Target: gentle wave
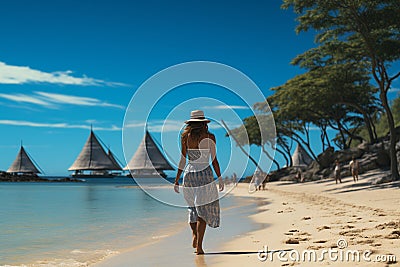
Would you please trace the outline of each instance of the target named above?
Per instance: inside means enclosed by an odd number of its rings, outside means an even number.
[[[87,251],[76,249],[70,252],[72,256],[68,258],[63,258],[40,260],[30,264],[12,265],[0,265],[2,267],[67,267],[65,266],[72,267],[78,267],[89,266],[95,263],[97,263],[111,256],[119,254],[121,252],[109,250],[101,250]]]

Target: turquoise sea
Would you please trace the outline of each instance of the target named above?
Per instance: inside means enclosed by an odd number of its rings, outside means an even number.
[[[168,206],[155,200],[142,191],[139,187],[135,186],[132,179],[125,178],[118,180],[112,179],[86,183],[0,183],[0,265],[20,266],[24,265],[39,266],[44,264],[78,266],[84,263],[96,262],[108,255],[117,253],[121,250],[136,246],[162,238],[183,225],[186,220],[185,209]]]
[[[119,253],[129,249],[162,239],[187,227],[187,213],[185,208],[180,208],[167,205],[155,200],[144,192],[129,178],[121,179],[101,179],[83,183],[0,183],[0,266],[85,266],[99,261],[110,255]],[[236,206],[234,197],[226,196],[223,201],[224,206]],[[159,190],[173,190],[168,187]]]

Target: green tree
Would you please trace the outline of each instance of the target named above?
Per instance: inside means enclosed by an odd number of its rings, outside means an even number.
[[[333,104],[346,106],[351,113],[354,110],[361,115],[369,135],[369,142],[374,143],[377,137],[374,130],[375,126],[370,114],[374,113],[379,107],[375,95],[377,91],[370,83],[370,74],[367,64],[359,59],[355,60],[349,57],[350,50],[344,48],[340,46],[340,42],[334,40],[330,42],[326,42],[324,46],[314,48],[296,57],[292,62],[292,64],[305,68],[311,73],[315,72],[310,78],[316,77],[321,80],[319,86],[323,86],[331,93],[325,93],[325,96],[332,97],[330,101],[333,106]],[[361,137],[355,136],[344,127],[336,128],[331,125],[333,128],[340,131],[340,136],[348,135],[350,144],[353,137],[360,140]],[[350,118],[349,124],[358,125],[360,120],[356,117]],[[346,139],[341,141],[346,149]]]
[[[338,145],[343,148],[347,148],[350,144],[353,138],[362,140],[361,136],[356,135],[356,131],[351,131],[349,126],[362,125],[363,120],[370,130],[372,122],[368,115],[369,111],[376,109],[376,98],[374,97],[375,89],[369,85],[367,76],[361,74],[352,64],[337,64],[332,66],[321,66],[313,68],[306,73],[297,76],[287,81],[284,85],[273,88],[274,94],[268,98],[268,103],[270,104],[275,116],[278,136],[281,133],[306,147],[309,153],[316,159],[314,152],[312,151],[311,142],[309,135],[309,130],[310,126],[316,126],[320,128],[321,132],[321,140],[323,149],[327,148],[331,146],[326,129],[330,127],[338,131],[340,137],[337,141]],[[262,110],[268,106],[265,102],[256,104],[257,108]]]
[[[261,114],[259,115],[253,116],[243,119],[243,125],[230,131],[234,136],[238,146],[255,145],[261,148],[263,153],[276,165],[277,169],[280,169],[280,165],[274,158],[273,152],[276,148],[275,142],[275,131],[267,130],[269,128],[274,126],[273,117],[270,115]],[[265,128],[266,130],[260,130]]]
[[[387,95],[393,81],[400,76],[400,72],[391,70],[391,64],[400,59],[400,1],[395,0],[284,0],[283,8],[292,8],[298,15],[297,19],[299,23],[297,27],[297,32],[306,31],[310,29],[315,29],[318,33],[316,40],[322,47],[331,41],[337,42],[350,53],[346,53],[346,57],[351,57],[357,59],[361,59],[370,66],[370,72],[372,77],[376,83],[379,90],[379,99],[385,111],[389,128],[390,136],[390,146],[391,168],[392,178],[397,181],[400,177],[398,167],[396,151],[395,121],[389,103]]]

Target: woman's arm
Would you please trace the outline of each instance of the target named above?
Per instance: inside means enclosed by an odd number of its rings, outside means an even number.
[[[219,187],[220,191],[223,191],[223,187],[224,187],[222,179],[221,174],[220,168],[216,153],[216,139],[214,135],[210,133],[209,138],[212,140],[210,148],[212,160],[212,165],[215,172],[218,178],[219,183]]]
[[[181,155],[180,159],[176,176],[174,184],[177,185],[179,185],[179,180],[184,168],[185,168],[186,163],[187,143],[187,142],[183,140],[183,137],[181,140]],[[176,189],[175,191],[177,191]]]

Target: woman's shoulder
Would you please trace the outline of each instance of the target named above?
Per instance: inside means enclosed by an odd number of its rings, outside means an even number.
[[[216,139],[214,134],[209,132],[208,134],[207,132],[207,137],[215,141],[215,139]]]
[[[186,145],[188,141],[189,137],[189,135],[184,135],[182,136],[181,137],[181,143]]]

